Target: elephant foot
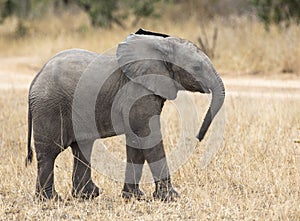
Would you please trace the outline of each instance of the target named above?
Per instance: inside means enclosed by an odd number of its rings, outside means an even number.
[[[122,198],[127,199],[125,200],[130,200],[128,199],[134,198],[138,200],[142,200],[144,197],[144,193],[139,189],[139,185],[137,184],[131,184],[125,183],[122,191]]]
[[[169,179],[167,179],[165,180],[156,181],[155,183],[155,187],[156,185],[155,191],[153,194],[153,198],[156,199],[160,199],[160,200],[168,202],[175,201],[179,198],[179,195],[172,186],[171,184],[171,180]]]
[[[62,201],[62,199],[57,193],[55,190],[49,191],[45,191],[45,190],[43,191],[36,191],[35,195],[38,200],[43,201],[51,200],[58,201]]]
[[[87,184],[83,186],[81,185],[77,185],[77,188],[74,188],[73,186],[72,192],[72,196],[77,198],[78,197],[82,198],[83,199],[92,199],[98,196],[99,196],[100,192],[98,187],[90,180]]]

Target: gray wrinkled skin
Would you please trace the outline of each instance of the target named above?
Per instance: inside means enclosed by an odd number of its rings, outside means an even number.
[[[138,185],[141,178],[143,165],[147,161],[150,167],[156,187],[153,196],[164,200],[172,200],[178,196],[177,192],[172,187],[160,130],[160,115],[166,99],[175,99],[179,89],[204,93],[212,93],[212,101],[198,136],[199,140],[202,140],[211,122],[223,103],[225,93],[223,83],[207,57],[188,41],[172,37],[163,38],[158,36],[148,36],[131,34],[118,48],[116,56],[106,56],[83,50],[74,49],[61,52],[48,61],[32,82],[29,93],[29,141],[27,162],[31,162],[32,154],[30,147],[31,125],[34,133],[34,142],[38,167],[36,190],[36,195],[42,198],[58,198],[53,185],[53,172],[54,162],[58,154],[70,146],[74,155],[73,184],[72,195],[87,198],[92,198],[99,195],[99,189],[91,179],[91,171],[90,158],[93,144],[95,139],[108,137],[122,134],[126,134],[126,149],[127,163],[123,193],[123,198],[141,198],[143,194]],[[95,79],[105,78],[101,73],[109,67],[114,70],[98,89],[93,78],[86,86],[86,91],[81,87],[81,94],[76,94],[77,87],[84,73],[89,69]],[[75,101],[88,97],[91,92],[99,91],[94,107],[73,105]],[[91,130],[89,121],[95,121],[97,131]],[[89,119],[88,110],[93,110],[94,119]],[[84,100],[83,105],[89,104],[88,100]]]

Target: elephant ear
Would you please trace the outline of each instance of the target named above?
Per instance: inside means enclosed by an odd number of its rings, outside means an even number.
[[[129,79],[136,83],[139,83],[155,94],[169,100],[175,99],[177,95],[177,90],[174,79],[173,74],[168,62],[168,55],[172,54],[172,50],[169,46],[167,39],[159,36],[155,36],[131,34],[127,37],[125,41],[119,44],[117,50],[117,57],[118,63],[121,69]]]

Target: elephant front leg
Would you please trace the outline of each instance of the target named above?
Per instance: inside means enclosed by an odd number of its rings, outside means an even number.
[[[122,197],[126,199],[129,199],[133,197],[139,199],[141,199],[144,195],[144,194],[139,188],[139,184],[142,174],[143,165],[145,161],[142,150],[135,148],[126,145],[127,164],[126,165],[125,180],[122,192]]]
[[[86,199],[94,198],[98,196],[99,194],[99,189],[94,183],[91,178],[91,165],[90,160],[92,149],[93,144],[92,140],[87,142],[83,142],[79,143],[75,142],[71,144],[72,150],[74,157],[74,162],[72,180],[73,183],[72,194],[75,197],[80,197]]]
[[[145,158],[147,161],[151,170],[155,184],[155,190],[153,194],[153,197],[165,201],[172,201],[179,197],[179,195],[173,188],[171,183],[171,179],[167,162],[163,145],[163,144],[162,140],[160,143],[153,147],[148,149],[143,150]]]

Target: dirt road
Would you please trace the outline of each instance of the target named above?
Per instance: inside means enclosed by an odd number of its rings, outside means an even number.
[[[292,99],[300,99],[300,77],[293,77],[289,79],[284,79],[277,76],[275,79],[255,76],[241,76],[237,77],[233,76],[222,76],[226,89],[226,95],[232,97],[251,97],[285,99],[285,98]],[[24,57],[6,58],[0,57],[0,90],[24,89],[28,89],[31,81],[42,65],[42,61],[38,58]]]

